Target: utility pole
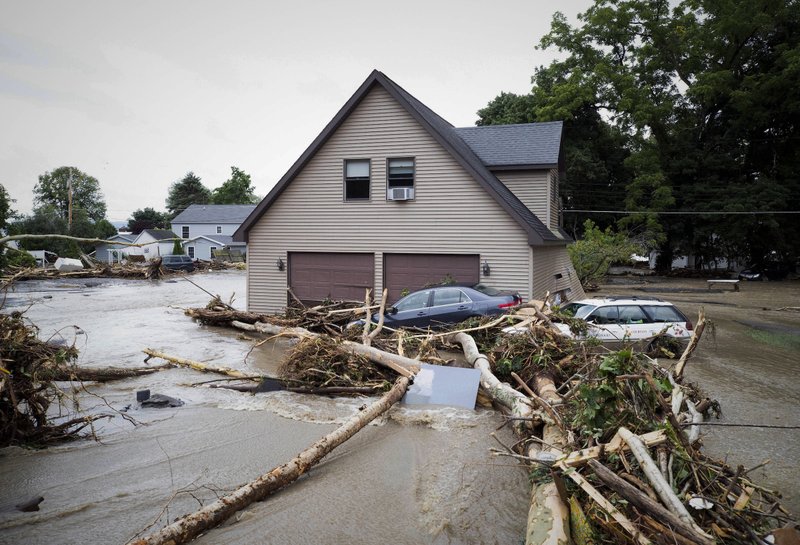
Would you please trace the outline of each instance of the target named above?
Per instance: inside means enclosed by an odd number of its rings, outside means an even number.
[[[68,196],[68,231],[71,231],[72,215],[72,173],[71,169],[68,178],[67,182]]]

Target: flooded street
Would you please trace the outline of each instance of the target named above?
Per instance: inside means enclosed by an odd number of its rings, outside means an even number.
[[[626,295],[642,297],[655,297],[672,302],[695,323],[701,306],[712,325],[707,327],[698,349],[686,368],[687,379],[695,383],[722,406],[722,418],[711,422],[800,427],[800,312],[780,309],[787,307],[800,307],[800,282],[741,282],[739,293],[727,288],[708,290],[706,280],[682,279],[652,279],[642,280],[623,278],[602,287],[600,291],[591,295]],[[751,473],[758,484],[778,489],[783,493],[786,507],[797,517],[800,511],[800,430],[744,427],[726,427],[704,426],[702,434],[706,452],[736,468],[740,464],[749,469],[769,459],[768,465]]]
[[[184,369],[170,369],[150,376],[92,386],[80,397],[83,410],[106,413],[127,408],[136,426],[119,416],[97,423],[98,442],[86,440],[38,451],[13,448],[0,449],[0,543],[44,544],[89,542],[124,543],[151,524],[157,527],[282,464],[356,412],[367,399],[332,399],[281,392],[253,395],[191,385],[218,378]],[[334,451],[297,483],[241,513],[238,519],[199,538],[199,543],[516,543],[524,536],[529,488],[526,472],[510,460],[490,458],[488,449],[497,445],[489,436],[502,422],[493,411],[398,406]],[[40,336],[75,344],[81,349],[80,366],[141,366],[145,347],[188,358],[244,370],[275,371],[283,353],[282,346],[266,345],[249,353],[253,341],[229,330],[199,326],[184,315],[183,307],[206,305],[210,296],[185,280],[165,281],[75,280],[19,283],[5,304],[5,309],[23,310],[40,329]],[[243,298],[246,277],[242,271],[193,275],[192,280],[226,300],[234,293]],[[145,389],[183,399],[185,406],[173,409],[142,409],[135,402],[135,391]],[[45,498],[39,512],[21,513],[12,506],[39,494]],[[513,442],[506,429],[497,434],[507,443]],[[233,306],[244,309],[245,301],[240,297]]]

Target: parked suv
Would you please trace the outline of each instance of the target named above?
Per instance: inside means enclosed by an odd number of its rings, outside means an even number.
[[[661,334],[668,340],[676,341],[681,345],[685,345],[691,336],[693,325],[691,321],[671,303],[654,298],[647,299],[607,297],[586,299],[566,304],[561,310],[565,315],[584,320],[589,326],[585,334],[575,334],[567,323],[555,323],[564,335],[578,339],[595,338],[609,347],[618,347],[625,344],[634,344],[650,352],[654,338]]]
[[[166,255],[162,257],[162,266],[167,269],[174,270],[182,270],[187,272],[191,272],[195,270],[194,264],[191,258],[185,255]]]

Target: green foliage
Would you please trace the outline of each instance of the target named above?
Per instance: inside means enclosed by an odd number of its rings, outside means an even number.
[[[62,218],[67,220],[69,213],[69,195],[71,186],[73,222],[76,215],[82,213],[90,219],[96,222],[104,218],[106,213],[106,206],[100,188],[98,180],[74,167],[65,166],[43,174],[39,176],[39,180],[34,187],[34,208],[54,211]]]
[[[175,240],[173,245],[172,254],[175,255],[182,255],[184,254],[184,250],[183,246],[179,240]]]
[[[232,165],[231,170],[231,177],[219,187],[213,190],[211,202],[214,204],[254,204],[260,200],[254,193],[254,188],[252,184],[250,175]]]
[[[610,265],[616,262],[626,263],[630,261],[630,256],[640,250],[640,246],[632,241],[623,233],[615,233],[610,227],[602,230],[590,220],[586,220],[584,227],[584,238],[569,245],[568,250],[571,260],[581,283],[585,285],[602,279],[606,274]]]
[[[117,228],[106,219],[102,219],[94,224],[94,238],[107,239],[119,233],[118,232]]]
[[[137,209],[132,213],[132,217],[128,219],[128,229],[133,234],[138,234],[147,229],[170,229],[169,214],[160,212],[150,207],[142,209]]]
[[[68,235],[83,238],[105,238],[117,233],[116,229],[106,220],[95,222],[91,220],[84,209],[74,209],[72,228],[68,229],[67,220],[61,216],[59,211],[50,205],[35,209],[32,215],[22,217],[9,226],[9,234],[13,235],[28,234],[55,234]],[[44,250],[52,252],[62,257],[80,258],[81,253],[90,253],[94,248],[94,244],[80,244],[74,241],[59,239],[45,239],[27,240],[23,239],[18,241],[20,248],[28,250]]]
[[[9,220],[14,217],[15,213],[10,206],[15,201],[10,196],[2,184],[0,184],[0,231],[6,228]]]
[[[524,97],[503,93],[481,112],[480,124],[564,120],[567,176],[561,185],[566,209],[631,210],[618,227],[661,246],[662,264],[669,265],[673,254],[692,254],[708,265],[723,257],[759,262],[769,255],[792,262],[800,255],[800,222],[791,214],[667,215],[659,212],[765,212],[800,209],[800,148],[797,144],[797,128],[800,124],[800,5],[797,0],[677,0],[595,0],[573,27],[561,12],[553,17],[550,32],[541,39],[539,47],[558,49],[562,58],[535,71],[531,95]],[[612,216],[566,213],[566,221],[588,218],[603,228],[613,224]]]
[[[203,185],[200,179],[193,172],[189,172],[180,180],[175,182],[170,186],[166,203],[166,207],[169,213],[170,219],[174,217],[192,204],[210,204],[212,196],[211,191]]]
[[[11,249],[7,249],[6,264],[5,266],[19,268],[25,268],[34,267],[36,263],[35,259],[32,255],[25,251]]]

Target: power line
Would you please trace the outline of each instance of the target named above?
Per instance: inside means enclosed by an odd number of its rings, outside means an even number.
[[[681,211],[641,211],[635,210],[631,211],[619,210],[594,210],[572,209],[563,209],[562,212],[567,213],[588,213],[611,214],[637,214],[660,215],[753,215],[800,214],[799,210],[777,211]]]

